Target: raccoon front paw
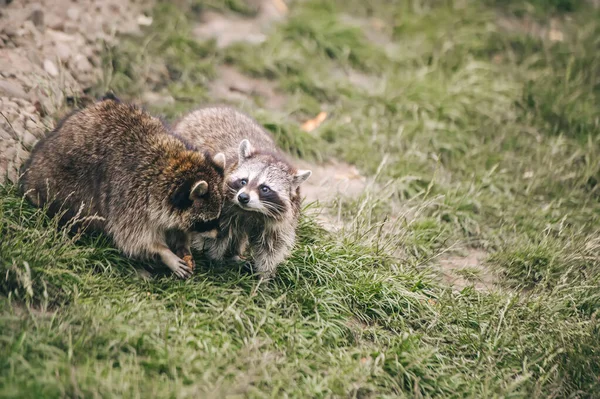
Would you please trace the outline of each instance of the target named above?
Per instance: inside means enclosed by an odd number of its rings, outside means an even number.
[[[185,279],[189,278],[192,274],[192,269],[189,264],[185,261],[181,259],[179,259],[176,266],[174,267],[169,266],[175,275],[180,278]]]
[[[257,266],[250,261],[246,261],[244,264],[244,268],[252,274],[257,276],[258,277],[262,280],[269,280],[275,275],[274,271],[269,271],[261,270],[257,269]]]
[[[191,253],[190,249],[183,247],[176,249],[175,253],[179,258],[183,259],[186,263],[191,269],[193,271],[195,267],[196,266],[195,261]]]
[[[162,256],[162,260],[177,277],[184,279],[189,278],[192,274],[192,266],[184,260],[180,258],[176,255],[172,253]]]

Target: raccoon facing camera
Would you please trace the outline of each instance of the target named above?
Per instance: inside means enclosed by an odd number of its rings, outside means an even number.
[[[225,153],[227,166],[225,181],[225,200],[219,221],[219,230],[216,238],[208,238],[193,234],[193,246],[204,250],[211,259],[239,261],[249,246],[253,256],[253,268],[261,277],[270,277],[275,273],[277,266],[289,256],[295,243],[296,229],[300,213],[301,194],[299,186],[311,176],[310,170],[297,170],[286,158],[269,133],[249,116],[230,107],[207,107],[195,111],[185,116],[175,127],[176,134],[196,146]]]

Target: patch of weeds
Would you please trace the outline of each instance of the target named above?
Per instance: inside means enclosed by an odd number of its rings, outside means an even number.
[[[230,11],[251,17],[256,15],[259,11],[260,3],[255,1],[245,0],[191,0],[191,8],[195,13],[200,13],[208,9],[222,12],[225,11]]]
[[[58,217],[52,219],[47,217],[44,209],[34,209],[17,191],[17,187],[10,185],[0,185],[0,232],[3,238],[0,244],[0,272],[3,276],[0,282],[0,293],[16,299],[46,306],[53,306],[72,300],[80,289],[96,278],[93,273],[98,272],[106,273],[106,278],[113,273],[112,267],[114,263],[125,263],[117,251],[109,246],[106,240],[69,234],[66,230],[58,227]],[[131,271],[129,263],[121,272]]]
[[[540,18],[550,14],[570,13],[585,7],[584,1],[580,0],[528,0],[524,1],[514,0],[486,0],[485,3],[492,6],[499,8],[516,16],[521,17],[525,15],[533,15]]]
[[[386,56],[376,47],[368,43],[360,29],[348,26],[338,21],[330,2],[320,1],[312,1],[304,4],[291,15],[289,21],[282,28],[281,33],[285,39],[297,41],[301,47],[311,52],[326,56],[343,64],[347,64],[358,69],[368,71],[378,71],[386,61]]]
[[[260,124],[272,133],[279,146],[286,152],[298,157],[309,159],[322,159],[325,153],[321,148],[319,139],[301,130],[298,125],[281,119],[267,113],[257,113],[255,116]]]
[[[152,11],[153,25],[144,31],[144,36],[124,38],[116,47],[107,50],[104,62],[105,76],[97,91],[103,92],[110,90],[127,98],[134,98],[147,91],[158,91],[165,90],[177,100],[184,102],[189,100],[198,101],[205,98],[206,84],[216,73],[214,67],[217,57],[215,41],[199,42],[191,36],[190,25],[185,13],[186,9],[169,3],[159,2]]]
[[[465,279],[466,280],[471,282],[480,281],[481,277],[481,270],[474,267],[465,267],[463,268],[454,270],[453,273]]]
[[[531,244],[522,246],[515,248],[507,248],[506,250],[496,252],[490,256],[490,261],[496,264],[502,268],[506,279],[514,286],[525,288],[532,288],[538,285],[545,286],[556,282],[558,276],[562,270],[559,264],[561,260],[559,251],[553,246],[541,244]]]
[[[566,38],[556,41],[551,41],[547,38],[535,37],[526,33],[498,32],[491,36],[486,47],[488,54],[504,65],[515,63],[528,70],[523,74],[524,82],[522,96],[517,102],[523,119],[533,117],[542,131],[547,134],[568,136],[584,141],[588,135],[597,136],[600,132],[600,120],[597,115],[596,110],[600,103],[599,94],[600,82],[598,78],[600,70],[600,60],[597,55],[600,50],[600,43],[597,38],[600,31],[600,26],[597,22],[600,15],[597,11],[590,10],[589,14],[596,18],[583,18],[577,15],[554,29]],[[582,26],[580,30],[575,32],[574,26]]]

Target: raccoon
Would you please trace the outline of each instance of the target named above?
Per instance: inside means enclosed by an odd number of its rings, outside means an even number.
[[[34,147],[31,157],[24,166],[20,182],[21,190],[29,201],[39,207],[47,207],[50,214],[60,214],[60,224],[74,228],[105,232],[111,236],[116,246],[128,256],[145,259],[156,256],[179,277],[184,278],[191,276],[192,266],[180,258],[190,254],[190,231],[209,231],[216,228],[224,197],[224,185],[225,157],[222,153],[210,156],[209,152],[201,153],[170,134],[162,122],[137,107],[109,99],[94,104],[67,117],[51,132]],[[168,236],[177,238],[169,241]]]
[[[203,108],[190,113],[176,124],[174,133],[196,146],[225,153],[227,166],[225,181],[225,200],[219,222],[219,231],[216,238],[201,238],[194,234],[194,247],[205,250],[209,258],[220,260],[229,259],[239,261],[249,243],[254,257],[254,269],[264,278],[272,276],[280,263],[288,257],[295,242],[295,232],[299,218],[301,197],[300,185],[312,175],[310,170],[298,170],[291,165],[270,135],[252,118],[232,108],[216,106]]]

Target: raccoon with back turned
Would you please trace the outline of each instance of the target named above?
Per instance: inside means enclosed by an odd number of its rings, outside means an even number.
[[[128,256],[145,259],[157,256],[177,277],[186,278],[192,274],[193,260],[188,263],[181,258],[190,256],[190,230],[207,231],[216,228],[222,205],[225,157],[222,153],[211,156],[209,152],[203,153],[188,146],[169,132],[160,120],[151,116],[140,108],[110,99],[105,99],[67,117],[51,132],[34,147],[31,157],[25,165],[20,182],[21,189],[31,203],[40,207],[47,207],[50,214],[60,215],[60,224],[106,233],[112,237],[116,246]]]
[[[278,265],[288,257],[295,242],[295,234],[300,212],[300,185],[312,175],[310,170],[298,170],[290,164],[269,133],[257,122],[247,115],[232,108],[223,106],[213,106],[199,109],[185,116],[175,126],[175,133],[193,145],[225,154],[227,166],[225,177],[225,200],[219,222],[219,231],[216,238],[201,238],[195,235],[193,246],[205,250],[209,258],[220,260],[227,259],[239,261],[248,244],[253,254],[255,271],[262,277],[269,277],[273,275]]]

